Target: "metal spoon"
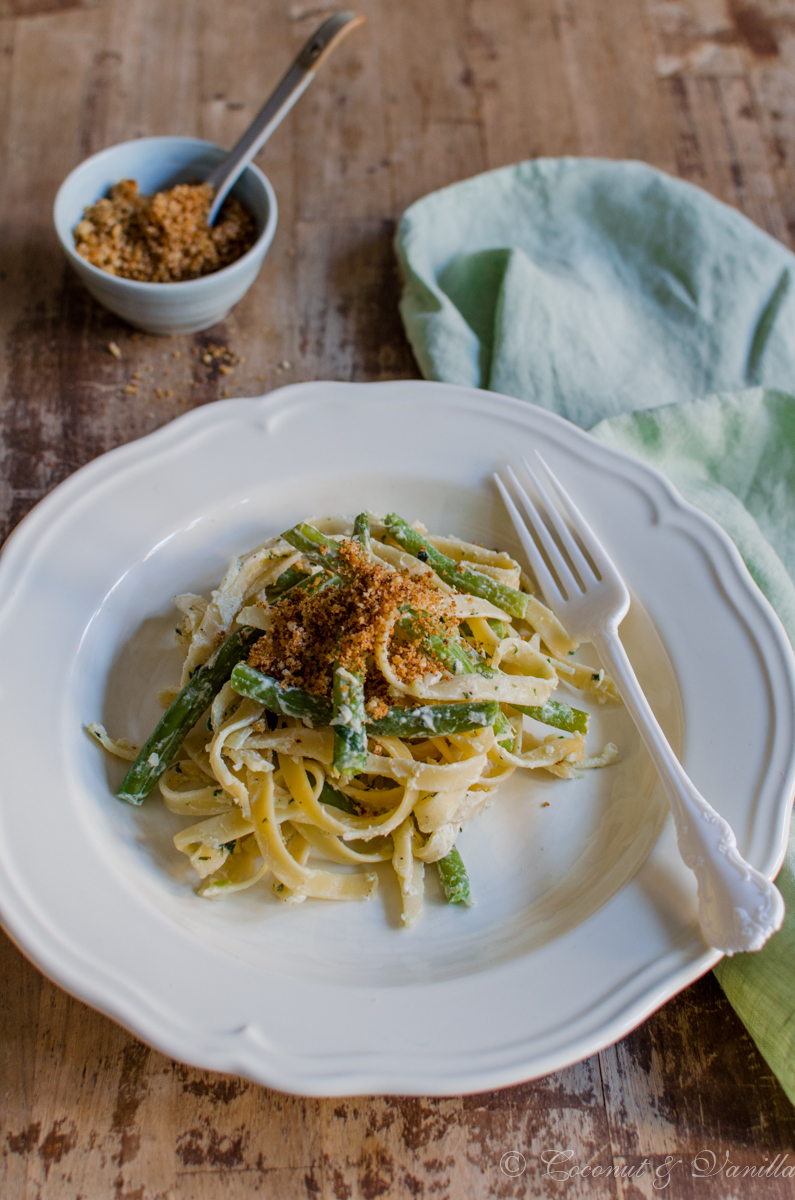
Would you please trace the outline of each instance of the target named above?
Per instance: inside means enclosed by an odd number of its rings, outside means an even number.
[[[214,189],[215,195],[209,214],[209,225],[213,224],[224,200],[240,174],[281,122],[312,81],[318,68],[336,46],[354,29],[364,23],[366,17],[344,11],[333,15],[323,22],[306,43],[292,65],[233,148],[206,180]]]

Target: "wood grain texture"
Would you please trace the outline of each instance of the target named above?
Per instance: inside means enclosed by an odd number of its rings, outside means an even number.
[[[0,109],[5,115],[0,151],[0,525],[8,533],[34,503],[81,464],[198,406],[305,378],[382,379],[417,375],[397,314],[399,285],[390,244],[402,209],[427,191],[492,167],[537,155],[591,154],[642,159],[700,185],[791,245],[795,222],[795,0],[363,0],[368,23],[341,47],[258,159],[277,189],[281,221],[257,283],[222,325],[197,337],[160,340],[135,333],[93,302],[64,264],[51,227],[51,203],[60,180],[86,155],[125,138],[178,131],[230,145],[329,5],[311,0],[0,0]],[[795,1184],[782,1170],[795,1162],[795,1113],[711,976],[691,987],[614,1047],[553,1076],[494,1094],[443,1099],[304,1100],[171,1062],[49,983],[0,934],[0,1195],[15,1200],[233,1200],[254,1195],[305,1200],[489,1197],[686,1198],[720,1200],[792,1197]],[[238,361],[231,374],[203,358],[209,346],[226,347]]]

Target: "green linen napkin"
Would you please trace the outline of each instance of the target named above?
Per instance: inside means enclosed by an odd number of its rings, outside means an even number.
[[[710,514],[733,539],[758,585],[773,605],[795,646],[795,394],[795,332],[794,255],[748,220],[699,189],[640,163],[561,158],[535,161],[484,174],[425,197],[405,212],[395,241],[405,283],[400,312],[422,372],[428,378],[482,387],[537,403],[590,430],[602,440],[646,459],[668,476],[688,500]],[[724,990],[795,1104],[795,836],[791,836],[787,857],[777,880],[788,907],[784,926],[760,952],[722,960],[715,970]]]

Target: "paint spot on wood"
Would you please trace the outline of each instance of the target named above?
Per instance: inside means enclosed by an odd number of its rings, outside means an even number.
[[[335,1200],[351,1200],[352,1194],[352,1188],[345,1181],[341,1171],[337,1166],[332,1165],[330,1169],[330,1181],[333,1194]]]
[[[422,1196],[425,1192],[425,1187],[423,1182],[415,1176],[405,1171],[403,1173],[403,1183],[406,1190],[411,1196],[416,1197]]]
[[[38,1154],[44,1166],[45,1178],[48,1177],[51,1166],[60,1162],[62,1158],[73,1150],[77,1143],[77,1130],[74,1124],[64,1118],[54,1122],[52,1128],[38,1147]]]
[[[125,1191],[123,1178],[120,1174],[114,1181],[114,1193],[113,1200],[144,1200],[144,1196],[145,1188],[142,1186],[133,1190]]]
[[[376,1145],[365,1149],[362,1156],[359,1179],[361,1194],[364,1200],[375,1200],[389,1191],[393,1182],[395,1171],[395,1166],[393,1158],[382,1146]]]
[[[148,1090],[146,1071],[150,1053],[150,1049],[138,1041],[130,1041],[125,1047],[122,1060],[122,1067],[117,1092],[117,1097],[112,1119],[111,1130],[121,1136],[119,1152],[114,1159],[121,1166],[135,1158],[140,1148],[140,1130],[135,1120],[140,1105]]]
[[[242,1126],[232,1130],[229,1134],[220,1135],[217,1130],[205,1122],[203,1126],[195,1126],[178,1136],[176,1140],[175,1152],[185,1166],[200,1166],[206,1164],[228,1170],[245,1166],[244,1153],[248,1139],[248,1135]]]
[[[73,10],[89,9],[99,7],[105,0],[0,0],[0,17],[14,17],[19,18],[30,17]]]
[[[182,1161],[185,1166],[199,1166],[205,1162],[206,1157],[202,1142],[204,1132],[200,1129],[191,1129],[178,1136],[175,1149],[177,1155]]]
[[[395,1103],[401,1120],[401,1141],[405,1147],[415,1153],[443,1140],[451,1127],[457,1123],[457,1115],[451,1112],[443,1113],[438,1103],[411,1098],[402,1098]]]
[[[740,39],[757,57],[776,57],[779,52],[778,42],[771,23],[764,13],[752,5],[734,1],[730,7],[731,15]]]
[[[304,1176],[304,1182],[307,1194],[310,1197],[320,1196],[321,1190],[321,1186],[315,1177],[314,1167],[311,1171]]]
[[[188,1079],[183,1077],[182,1085],[184,1093],[198,1097],[209,1099],[211,1103],[227,1105],[248,1090],[248,1086],[243,1080],[232,1078],[217,1078],[213,1077],[196,1079]],[[187,1070],[182,1074],[187,1077]]]
[[[41,1128],[40,1123],[31,1124],[24,1130],[18,1134],[8,1133],[6,1138],[10,1151],[16,1154],[23,1155],[27,1154],[37,1146]]]

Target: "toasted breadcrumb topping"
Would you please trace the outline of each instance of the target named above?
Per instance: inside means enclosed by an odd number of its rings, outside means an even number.
[[[332,698],[334,665],[339,665],[363,677],[367,714],[376,719],[387,712],[388,683],[373,662],[373,650],[387,623],[404,606],[417,614],[415,623],[425,632],[444,636],[454,633],[457,623],[456,611],[447,594],[405,570],[394,570],[372,559],[355,540],[347,539],[337,543],[345,577],[340,585],[318,589],[291,588],[272,608],[274,620],[267,633],[254,644],[248,660],[250,666],[269,675],[286,687],[294,686],[316,695]],[[405,641],[396,630],[389,640],[389,660],[396,675],[404,684],[440,671],[437,663],[426,656],[415,643]]]
[[[108,195],[85,209],[83,218],[74,229],[76,251],[91,264],[113,275],[146,282],[179,282],[212,273],[230,264],[249,250],[257,236],[255,221],[251,213],[233,196],[226,199],[213,226],[209,227],[208,218],[214,194],[209,184],[182,184],[150,196],[141,195],[136,181],[127,179],[113,185]]]

